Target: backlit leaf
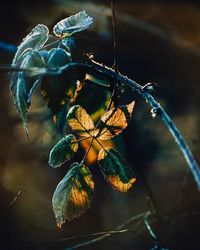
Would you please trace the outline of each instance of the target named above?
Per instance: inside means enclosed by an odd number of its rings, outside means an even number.
[[[25,50],[30,48],[34,50],[38,50],[41,49],[48,39],[49,30],[48,29],[45,25],[39,24],[23,39],[23,40],[18,49],[13,60],[12,65],[13,66],[15,66],[21,60],[21,56]]]
[[[64,72],[63,74],[59,75],[53,75],[44,77],[41,86],[41,94],[51,111],[54,116],[59,116],[62,111],[64,106],[66,107],[67,102],[69,102],[69,99],[72,98],[76,87],[76,77],[75,72],[71,69],[69,70]],[[47,68],[51,69],[61,67],[67,64],[72,61],[71,60],[70,55],[64,50],[60,48],[55,49],[54,47],[49,53],[47,61]]]
[[[31,97],[33,92],[35,88],[39,83],[40,82],[40,78],[36,77],[31,78],[27,78],[26,73],[24,72],[13,72],[11,76],[11,81],[10,88],[14,103],[18,112],[24,123],[24,127],[26,132],[28,133],[27,120],[28,108],[30,107]],[[44,61],[42,57],[39,52],[31,49],[27,49],[21,56],[21,63],[18,62],[17,65],[23,68],[28,70],[33,67],[44,67]]]
[[[114,147],[112,140],[109,140],[101,141],[101,145],[95,140],[94,140],[90,149],[88,153],[87,153],[86,160],[87,164],[91,165],[96,163],[98,156],[99,151],[102,149],[102,145],[104,147]],[[89,150],[88,149],[90,146],[92,139],[93,138],[88,138],[90,139],[82,140],[80,143],[82,148],[84,149],[85,153]]]
[[[99,126],[100,130],[98,137],[98,138],[102,140],[106,140],[111,138],[121,133],[127,126],[131,118],[133,109],[135,104],[135,102],[134,101],[127,105],[123,105],[119,107],[112,109],[107,112],[102,116],[101,121]]]
[[[90,207],[92,199],[93,199],[94,183],[92,179],[92,175],[89,169],[85,165],[77,163],[73,163],[65,177],[61,181],[58,185],[53,195],[52,202],[53,208],[57,223],[57,227],[61,227],[65,220],[70,220],[74,218],[78,217],[85,212]]]
[[[87,113],[85,109],[78,105],[74,105],[76,106],[71,107],[67,115],[67,121],[70,127],[75,131],[81,136],[86,136],[86,137],[94,135],[95,128],[92,120],[88,113]]]
[[[93,20],[93,18],[87,15],[85,11],[82,11],[78,13],[62,20],[55,25],[53,29],[54,34],[59,37],[63,38],[68,37],[75,33],[82,31],[86,29],[92,24]]]
[[[113,149],[111,148],[106,148],[105,150],[101,149],[98,156],[98,161],[103,174],[108,183],[117,191],[122,192],[127,192],[132,186],[132,185],[136,180],[135,175],[132,169],[125,161],[120,154]]]
[[[52,149],[49,156],[49,164],[50,166],[55,168],[60,166],[72,158],[77,151],[78,149],[78,144],[75,136],[71,134],[63,137]]]

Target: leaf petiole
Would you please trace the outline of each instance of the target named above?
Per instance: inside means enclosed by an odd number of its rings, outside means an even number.
[[[92,137],[92,140],[87,150],[87,151],[84,156],[81,162],[81,164],[85,164],[84,163],[89,152],[92,146],[93,142],[95,139],[95,137]]]
[[[92,136],[87,136],[89,137],[85,137],[77,140],[73,142],[72,143],[72,144],[80,142],[86,140],[90,138],[92,138]]]

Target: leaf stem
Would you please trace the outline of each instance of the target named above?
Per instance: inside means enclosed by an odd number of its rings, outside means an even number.
[[[85,154],[81,162],[81,164],[84,164],[87,156],[92,146],[93,142],[95,138],[93,136],[92,139],[86,153]]]
[[[153,109],[154,114],[160,117],[172,135],[174,139],[182,153],[188,165],[196,183],[199,190],[200,190],[200,170],[198,165],[192,154],[190,149],[180,132],[174,123],[166,112],[161,106],[147,90],[143,88],[143,86],[125,76],[118,72],[115,72],[113,69],[92,60],[91,59],[90,63],[79,63],[73,62],[66,65],[62,67],[55,69],[52,71],[47,69],[44,73],[37,74],[39,76],[53,74],[51,75],[56,75],[61,74],[65,71],[71,68],[78,68],[83,69],[87,72],[92,73],[96,72],[101,74],[105,77],[112,80],[116,79],[118,83],[123,84],[130,87],[134,91],[143,97],[146,101]],[[11,67],[10,68],[11,71],[15,71],[15,68]],[[22,68],[21,71],[25,71]],[[16,69],[19,71],[21,69]]]
[[[58,40],[52,42],[42,47],[40,50],[42,49],[42,50],[47,48],[53,45],[55,45],[55,44],[60,42],[59,38]]]
[[[86,137],[85,137],[72,142],[70,143],[73,144],[74,144],[88,139],[92,137],[90,136]]]
[[[116,79],[118,83],[120,83],[130,87],[134,91],[135,91],[144,98],[149,105],[153,108],[153,112],[159,117],[160,117],[172,135],[174,139],[182,153],[191,171],[198,188],[200,191],[200,170],[196,161],[193,156],[189,147],[178,129],[167,113],[148,91],[148,90],[144,89],[143,86],[123,75],[118,72],[116,72],[112,69],[92,60],[89,64],[75,63],[71,63],[59,69],[57,72],[59,74],[68,69],[72,67],[85,69],[87,71],[91,72],[91,71],[100,73],[104,76],[110,79]]]

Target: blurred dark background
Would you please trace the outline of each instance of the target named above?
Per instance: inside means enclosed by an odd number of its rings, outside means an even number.
[[[125,155],[136,171],[140,174],[134,187],[126,194],[121,194],[114,191],[108,186],[97,167],[93,167],[94,178],[96,185],[95,197],[91,209],[78,219],[65,223],[61,230],[57,230],[51,204],[51,197],[58,182],[65,174],[68,164],[59,170],[51,169],[48,165],[48,154],[50,149],[57,141],[59,136],[42,101],[37,94],[34,96],[30,119],[30,142],[28,142],[24,133],[22,123],[13,105],[9,90],[9,77],[5,74],[1,74],[0,81],[0,138],[1,142],[0,159],[0,191],[1,249],[64,249],[84,240],[80,239],[72,241],[56,241],[69,236],[86,234],[114,229],[132,216],[149,210],[149,206],[146,198],[147,194],[143,178],[150,187],[157,205],[159,212],[166,215],[167,220],[159,219],[152,221],[152,227],[155,231],[163,248],[172,249],[199,249],[200,219],[200,196],[186,163],[171,136],[159,119],[152,119],[149,108],[143,100],[134,93],[126,90],[121,102],[126,104],[134,98],[136,102],[133,120],[128,128],[114,143],[121,153]],[[119,55],[119,68],[122,73],[142,84],[149,82],[157,82],[159,86],[155,96],[171,116],[187,141],[197,161],[200,162],[200,119],[199,115],[200,101],[200,7],[197,1],[130,1],[124,0],[116,2]],[[109,1],[78,1],[74,0],[40,1],[5,1],[1,3],[0,14],[0,42],[18,45],[30,30],[40,22],[51,27],[59,20],[84,9],[93,16],[95,21],[93,26],[90,30],[79,35],[80,39],[85,45],[88,51],[92,52],[97,60],[111,67],[113,60],[111,11]],[[145,227],[143,222],[130,224],[126,227],[134,232],[114,235],[94,245],[90,245],[82,249],[150,249],[154,246],[153,241]],[[7,65],[11,63],[13,57],[12,53],[0,49],[0,65]],[[19,194],[16,202],[12,205],[13,199]]]

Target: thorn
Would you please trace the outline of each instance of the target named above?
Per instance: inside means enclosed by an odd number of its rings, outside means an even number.
[[[159,109],[160,108],[155,108],[151,109],[151,114],[154,119],[158,114],[159,110]]]
[[[156,91],[156,87],[157,88],[160,86],[156,83],[149,83],[145,84],[142,88],[143,91],[149,91],[147,92],[152,93]]]

